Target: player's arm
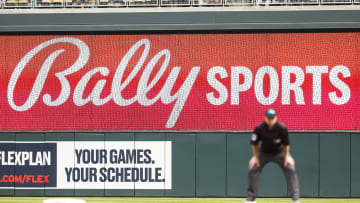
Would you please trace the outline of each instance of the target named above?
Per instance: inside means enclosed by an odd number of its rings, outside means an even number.
[[[284,166],[287,166],[288,162],[289,152],[290,147],[289,138],[288,131],[286,127],[285,128],[283,134],[282,144],[284,145],[283,149],[284,153]]]
[[[260,165],[258,151],[258,145],[256,145],[252,144],[252,147],[253,155],[255,159],[255,163],[259,168]]]
[[[289,145],[285,145],[283,149],[284,151],[284,166],[287,166],[288,162],[289,148],[291,147]]]
[[[251,145],[253,153],[255,163],[258,167],[260,166],[259,157],[259,151],[258,144],[260,140],[259,136],[259,132],[258,134],[257,129],[255,129],[253,135],[252,133],[251,141]]]

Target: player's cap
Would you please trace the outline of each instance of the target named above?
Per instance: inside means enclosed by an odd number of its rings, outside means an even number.
[[[276,116],[276,111],[273,109],[268,109],[266,112],[266,117],[272,118]]]

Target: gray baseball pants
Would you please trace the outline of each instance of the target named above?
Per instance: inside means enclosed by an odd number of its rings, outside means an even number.
[[[296,173],[295,168],[296,167],[289,164],[287,164],[286,168],[284,165],[284,153],[282,152],[277,153],[273,155],[271,154],[266,154],[262,152],[259,151],[259,161],[260,165],[258,168],[255,164],[251,169],[249,166],[248,175],[248,196],[247,200],[252,201],[254,201],[257,195],[258,181],[259,176],[264,166],[269,162],[274,162],[278,164],[282,170],[285,176],[287,182],[288,188],[289,191],[293,200],[298,200],[299,198],[299,188],[298,179]]]

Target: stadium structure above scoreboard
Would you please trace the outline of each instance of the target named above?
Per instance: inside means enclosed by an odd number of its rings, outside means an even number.
[[[256,30],[262,32],[266,30],[300,30],[343,29],[356,29],[360,28],[360,13],[359,6],[355,5],[349,6],[336,6],[302,7],[289,6],[281,7],[223,7],[161,8],[104,8],[88,9],[90,8],[78,9],[74,8],[68,9],[64,8],[58,9],[0,9],[0,32],[4,33],[25,32],[66,32],[71,31],[78,32],[91,31],[106,32],[110,31],[121,32],[125,31],[130,32],[161,31],[165,32],[174,31],[189,31],[194,32],[211,30],[220,32],[237,30],[240,31],[247,31]]]

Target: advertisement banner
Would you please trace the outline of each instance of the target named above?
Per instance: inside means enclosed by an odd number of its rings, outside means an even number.
[[[172,146],[171,141],[115,141],[103,142],[81,141],[74,142],[62,141],[63,142],[41,143],[25,142],[8,143],[4,142],[0,143],[0,188],[38,188],[61,189],[172,189]]]
[[[265,109],[276,108],[280,120],[291,130],[360,130],[359,104],[360,84],[359,57],[360,33],[353,33],[295,33],[203,34],[139,34],[117,35],[20,35],[0,36],[0,110],[2,114],[0,121],[0,130],[251,130],[263,120]]]
[[[28,143],[15,142],[11,143],[0,143],[0,188],[5,187],[17,187],[21,188],[26,187],[56,187],[57,181],[56,166],[57,168],[57,145],[54,143]]]

